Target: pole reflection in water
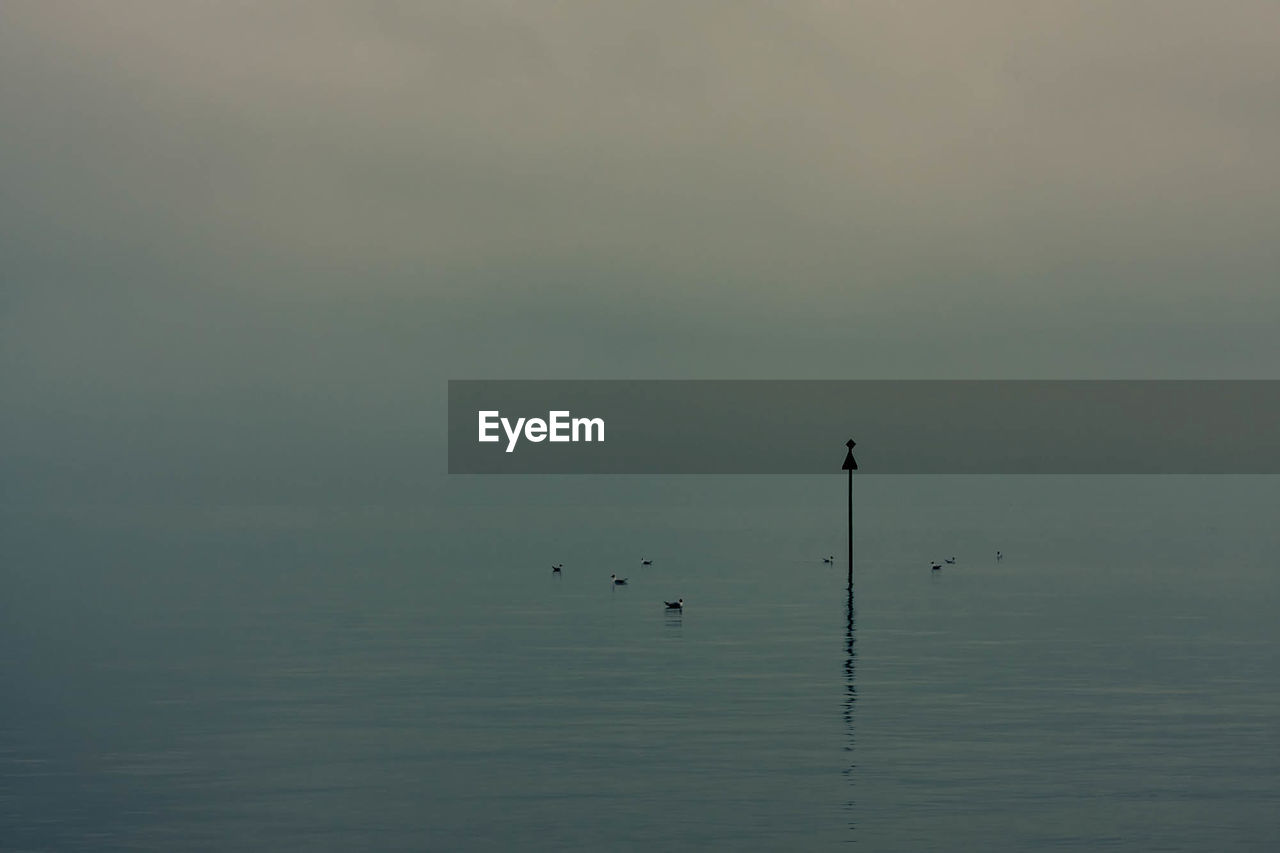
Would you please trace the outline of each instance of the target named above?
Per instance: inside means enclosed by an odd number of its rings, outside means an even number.
[[[855,711],[857,696],[855,677],[856,667],[856,618],[852,585],[849,584],[846,609],[845,654],[844,669],[845,693],[842,703],[842,713],[846,730],[846,741],[844,747],[847,765],[842,771],[849,785],[849,798],[846,803],[847,824],[850,831],[856,830],[855,809],[856,799],[854,795],[856,763],[855,758]]]

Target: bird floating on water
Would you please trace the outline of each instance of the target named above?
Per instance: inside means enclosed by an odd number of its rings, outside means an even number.
[[[647,559],[643,559],[642,558],[641,563],[643,566],[647,566],[652,565],[653,560]]]
[[[552,566],[552,572],[557,574],[561,573],[563,567],[563,563],[557,563]]]
[[[952,557],[945,559],[944,562],[949,565],[954,565],[956,562],[956,557],[952,556]]]
[[[618,578],[615,574],[611,574],[611,580],[614,585],[625,585],[629,582],[627,578]]]
[[[682,610],[683,604],[683,598],[679,598],[676,602],[664,601],[665,605],[668,610]]]
[[[1001,551],[997,550],[996,554],[996,558],[997,562],[999,562],[1003,559],[1003,555]]]
[[[833,564],[834,560],[834,555],[823,558],[823,563],[828,564]]]
[[[936,562],[931,562],[931,571],[938,571],[943,567]]]

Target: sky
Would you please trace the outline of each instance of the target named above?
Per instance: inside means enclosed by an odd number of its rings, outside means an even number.
[[[1261,2],[615,3],[103,3],[0,0],[0,502],[7,506],[89,504],[403,504],[445,499],[445,381],[466,378],[1278,378],[1280,298],[1280,5]]]

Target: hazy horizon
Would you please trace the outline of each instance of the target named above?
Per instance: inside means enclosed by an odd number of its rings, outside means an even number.
[[[90,491],[109,501],[401,503],[435,499],[444,465],[445,381],[472,378],[1275,378],[1280,353],[1275,331],[1280,129],[1280,12],[1272,3],[976,4],[664,4],[640,6],[320,3],[263,8],[136,2],[103,5],[8,2],[0,15],[0,111],[7,129],[0,157],[0,386],[3,502],[55,506]]]

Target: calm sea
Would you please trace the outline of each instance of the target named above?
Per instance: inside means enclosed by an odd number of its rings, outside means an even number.
[[[1010,481],[894,479],[858,485],[858,563],[851,611],[845,583],[842,480],[790,483],[759,504],[726,483],[700,495],[695,480],[638,504],[593,500],[435,511],[244,509],[197,513],[96,508],[57,513],[11,510],[4,516],[0,730],[0,848],[7,850],[377,850],[828,849],[851,843],[872,850],[1275,850],[1280,843],[1280,538],[1273,525],[1279,490],[1273,478],[1014,478]],[[667,613],[663,599],[685,598],[684,613]]]

